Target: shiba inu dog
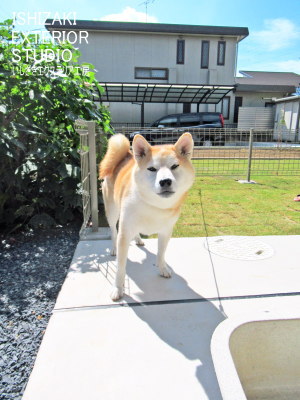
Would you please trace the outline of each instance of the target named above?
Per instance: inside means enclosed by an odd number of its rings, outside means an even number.
[[[190,160],[193,149],[193,140],[190,133],[184,133],[174,145],[151,146],[144,137],[138,134],[134,137],[131,153],[129,140],[123,135],[117,134],[110,138],[106,155],[100,165],[99,171],[100,179],[104,179],[102,186],[106,216],[111,230],[112,240],[111,255],[117,255],[117,272],[111,296],[112,300],[117,301],[123,296],[127,256],[130,241],[135,239],[137,245],[143,245],[140,234],[151,234],[158,233],[158,245],[157,264],[161,276],[168,278],[172,275],[165,262],[165,251],[172,233],[173,227],[179,217],[180,209],[188,190],[192,186],[194,179],[194,169]],[[116,226],[119,220],[118,232]]]

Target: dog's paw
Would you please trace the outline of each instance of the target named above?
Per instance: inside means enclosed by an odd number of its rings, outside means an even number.
[[[116,249],[114,248],[112,248],[110,252],[111,257],[112,256],[116,256]]]
[[[160,274],[162,277],[167,278],[171,278],[172,273],[170,268],[166,266],[162,267],[164,268],[159,268]]]
[[[119,288],[115,286],[113,286],[111,294],[111,299],[114,301],[118,301],[123,295],[123,289]]]
[[[140,246],[144,246],[145,244],[141,238],[139,237],[141,236],[139,236],[135,238],[136,245]]]

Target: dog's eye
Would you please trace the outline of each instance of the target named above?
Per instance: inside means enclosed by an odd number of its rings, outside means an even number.
[[[157,169],[153,167],[151,167],[147,168],[147,169],[152,172],[156,172],[157,170]]]
[[[180,166],[177,164],[175,164],[171,166],[171,170],[174,170],[178,167]]]

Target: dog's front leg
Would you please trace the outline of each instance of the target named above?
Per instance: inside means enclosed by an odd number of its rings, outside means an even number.
[[[169,241],[172,234],[172,227],[170,230],[165,232],[161,233],[158,234],[158,246],[157,263],[160,273],[160,275],[166,278],[170,278],[171,276],[171,272],[170,268],[166,265],[165,258],[165,252]]]
[[[112,290],[111,297],[113,301],[117,301],[123,296],[126,271],[126,265],[129,245],[130,243],[130,237],[122,232],[122,230],[120,230],[117,237],[117,271],[114,285]]]

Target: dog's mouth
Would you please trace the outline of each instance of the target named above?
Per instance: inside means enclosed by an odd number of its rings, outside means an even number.
[[[166,198],[171,196],[176,192],[169,190],[165,190],[157,194],[160,196],[161,197],[162,197]]]

